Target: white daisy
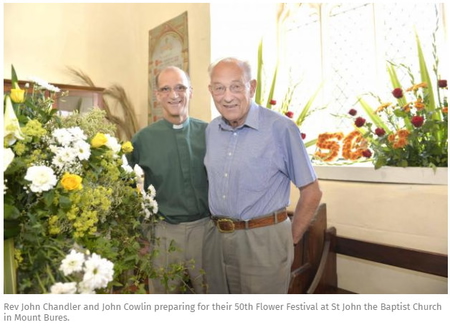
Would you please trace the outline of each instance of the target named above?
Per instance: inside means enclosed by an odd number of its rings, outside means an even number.
[[[87,137],[84,132],[80,127],[76,126],[77,127],[72,127],[67,129],[73,137],[74,139],[74,141],[85,140],[87,139]]]
[[[63,128],[58,128],[60,129],[55,129],[52,133],[52,135],[60,145],[64,146],[68,146],[73,141],[73,137],[72,135],[67,129]]]
[[[82,140],[77,140],[73,145],[73,149],[75,153],[75,157],[76,157],[80,160],[88,160],[91,154],[91,151],[90,144]]]
[[[61,265],[59,269],[63,272],[65,276],[72,274],[74,272],[78,272],[82,270],[84,261],[85,261],[85,257],[84,254],[72,249],[70,253],[62,260]]]
[[[101,257],[94,252],[91,257],[85,262],[84,269],[85,273],[84,274],[82,283],[83,287],[88,289],[93,290],[100,288],[104,288],[107,286],[108,282],[112,281],[114,272],[113,269],[114,264],[108,260]]]

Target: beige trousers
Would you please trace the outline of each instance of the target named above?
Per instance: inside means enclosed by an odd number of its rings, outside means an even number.
[[[168,277],[149,279],[149,289],[150,293],[162,294],[165,293],[205,293],[204,274],[202,267],[202,250],[203,240],[206,224],[210,222],[209,218],[204,218],[196,221],[177,224],[172,224],[162,221],[156,224],[155,229],[156,242],[152,248],[157,250],[157,256],[154,256],[153,265],[158,272],[165,272]],[[184,285],[186,289],[187,280],[190,284],[186,291],[182,290]],[[182,272],[174,270],[179,270],[185,268]],[[174,276],[169,275],[173,272]]]
[[[290,281],[291,267],[294,257],[294,251],[290,218],[280,223],[269,226],[247,230],[236,230],[231,233],[220,233],[213,221],[209,221],[206,231],[203,253],[203,265],[205,272],[208,293],[217,294],[273,294],[284,294],[288,292]]]

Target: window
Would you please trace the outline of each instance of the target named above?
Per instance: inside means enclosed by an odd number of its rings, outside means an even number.
[[[284,77],[279,77],[278,81],[284,81],[287,85],[300,82],[291,104],[292,109],[300,109],[323,80],[320,97],[314,103],[327,109],[315,111],[302,126],[302,131],[312,138],[323,132],[348,132],[352,130],[350,123],[339,116],[348,112],[349,109],[357,107],[357,97],[367,92],[371,92],[382,97],[391,89],[386,68],[387,60],[410,67],[417,80],[418,78],[418,61],[414,29],[416,29],[424,51],[430,73],[433,74],[434,56],[434,48],[438,51],[440,73],[446,71],[447,58],[444,54],[444,29],[442,15],[444,4],[426,3],[417,3],[409,6],[403,3],[365,4],[358,3],[334,4],[310,4],[302,3],[291,9],[289,17],[285,20],[283,32],[285,52],[282,56],[283,67],[288,69]],[[408,87],[411,83],[407,71],[398,69],[398,74],[403,86]]]

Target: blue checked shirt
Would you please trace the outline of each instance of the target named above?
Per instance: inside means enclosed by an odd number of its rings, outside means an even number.
[[[267,214],[288,206],[290,202],[290,181],[299,188],[315,181],[317,177],[310,161],[301,137],[299,129],[292,120],[276,112],[252,103],[244,125],[234,129],[224,121],[222,117],[218,117],[211,121],[206,130],[206,146],[205,164],[208,173],[209,187],[209,204],[212,215],[219,215],[246,220]]]

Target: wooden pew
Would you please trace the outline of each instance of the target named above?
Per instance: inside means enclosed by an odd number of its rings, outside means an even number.
[[[288,293],[293,294],[305,293],[310,294],[340,294],[355,293],[339,288],[337,274],[336,254],[339,254],[361,259],[444,277],[448,277],[448,256],[443,254],[429,252],[395,246],[369,242],[337,236],[335,227],[327,228],[326,204],[321,204],[316,213],[313,220],[304,236],[295,249],[295,257],[292,267],[290,288]]]
[[[448,278],[448,255],[414,249],[407,248],[384,244],[375,243],[337,236],[335,238],[335,253],[369,261],[424,273],[438,276]]]
[[[302,239],[295,248],[295,256],[291,271],[291,281],[289,291],[290,294],[308,293],[336,293],[338,290],[337,280],[336,257],[334,250],[336,231],[334,228],[327,228],[327,221],[326,204],[322,203],[319,207],[307,231]]]

